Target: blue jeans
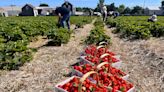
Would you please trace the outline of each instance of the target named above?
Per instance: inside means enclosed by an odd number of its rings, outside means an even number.
[[[63,15],[62,19],[60,20],[60,24],[64,29],[65,27],[65,21],[69,31],[70,29],[70,14],[66,14],[64,15]]]

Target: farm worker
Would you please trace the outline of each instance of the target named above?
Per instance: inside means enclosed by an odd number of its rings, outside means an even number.
[[[103,21],[105,22],[107,19],[107,8],[104,4],[103,6]]]
[[[117,11],[115,12],[114,13],[114,18],[117,18],[119,16],[119,12]]]
[[[107,19],[107,8],[103,3],[101,6],[101,11],[104,23]]]
[[[68,30],[70,31],[70,10],[64,7],[58,7],[55,11],[55,12],[59,17],[59,23],[64,29],[65,27],[65,22],[66,22]]]
[[[89,15],[92,16],[93,16],[93,12],[92,9],[89,9]]]
[[[148,22],[156,22],[157,20],[157,15],[154,13],[148,20]]]

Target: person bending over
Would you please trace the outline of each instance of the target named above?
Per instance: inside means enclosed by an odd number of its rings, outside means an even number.
[[[64,29],[65,27],[65,22],[69,31],[70,31],[70,10],[64,7],[58,7],[55,11],[55,12],[59,17],[59,23]]]
[[[148,22],[156,22],[157,20],[157,15],[154,13],[148,20]]]

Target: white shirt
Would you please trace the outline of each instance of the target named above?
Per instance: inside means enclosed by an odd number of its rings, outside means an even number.
[[[107,13],[107,7],[105,6],[104,5],[102,9],[103,13]]]
[[[153,14],[151,17],[151,18],[153,21],[157,21],[157,15]]]

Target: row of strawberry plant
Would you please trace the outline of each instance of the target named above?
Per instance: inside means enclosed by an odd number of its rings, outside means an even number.
[[[107,22],[108,25],[111,25],[111,27],[116,27],[116,30],[113,31],[116,33],[120,33],[121,37],[127,38],[125,37],[127,37],[131,39],[147,39],[153,36],[154,37],[159,37],[164,36],[164,25],[163,21],[164,21],[162,18],[164,17],[159,17],[159,21],[154,23],[150,22],[147,22],[147,17],[142,16],[138,17],[127,17],[123,16],[125,17],[120,17],[115,19],[109,18]]]
[[[87,24],[91,23],[92,21],[95,17],[81,16],[76,17],[78,16],[72,16],[71,18],[71,22],[70,20],[71,24],[75,24],[77,28],[83,28],[84,25]]]
[[[48,31],[52,29],[55,23],[53,24],[51,24],[45,19],[46,20],[42,19],[42,20],[39,18],[36,19],[32,17],[27,17],[27,19],[21,18],[17,18],[13,17],[15,18],[10,18],[13,20],[8,19],[4,19],[3,22],[1,20],[0,25],[0,40],[1,38],[0,45],[0,69],[10,69],[8,70],[14,69],[18,69],[20,65],[21,66],[26,62],[32,61],[33,51],[37,51],[35,50],[27,47],[27,46],[32,40],[35,37],[40,35],[45,36],[47,35]]]
[[[104,41],[108,43],[112,42],[111,41],[111,38],[105,34],[104,25],[101,19],[97,19],[94,24],[95,28],[90,31],[90,34],[85,41],[85,43],[89,45],[90,44],[96,44],[100,42]]]
[[[57,28],[57,17],[10,17],[8,18],[1,18],[0,21],[0,25],[1,29],[5,31],[6,30],[10,32],[10,29],[14,27],[17,27],[17,30],[24,32],[22,33],[29,37],[26,38],[31,39],[39,35],[46,36],[48,32],[49,35],[49,30],[50,32],[52,28]],[[79,25],[82,27],[85,24],[91,23],[93,18],[82,16],[77,17],[73,16],[72,18],[71,16],[71,24],[75,24],[76,25],[80,23],[81,24],[83,25]]]
[[[0,21],[0,69],[9,69],[9,70],[13,69],[17,69],[26,62],[32,61],[33,51],[37,51],[35,49],[27,48],[27,46],[32,40],[38,36],[47,36],[49,40],[51,38],[54,45],[60,45],[64,43],[64,44],[68,42],[70,38],[70,33],[65,29],[61,28],[57,28],[56,24],[57,22],[57,17],[10,17],[8,18],[1,18]],[[79,21],[78,21],[79,17],[74,17],[74,23],[78,23]],[[85,21],[85,23],[91,22],[91,20],[89,21]],[[81,21],[86,19],[84,18],[80,20]]]

